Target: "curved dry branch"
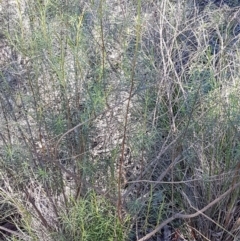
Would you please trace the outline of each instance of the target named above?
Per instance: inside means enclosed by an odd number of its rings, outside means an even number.
[[[147,240],[154,235],[159,231],[166,225],[176,219],[188,219],[196,217],[203,213],[218,202],[229,194],[235,189],[240,186],[240,183],[238,183],[233,186],[229,188],[229,189],[217,198],[211,202],[203,208],[192,214],[186,214],[178,213],[167,219],[155,228],[154,230],[143,237],[137,240],[138,241],[145,241]]]

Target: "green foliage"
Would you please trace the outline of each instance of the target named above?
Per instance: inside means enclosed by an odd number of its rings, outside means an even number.
[[[161,1],[122,1],[46,0],[11,1],[1,0],[0,19],[0,168],[1,192],[5,195],[1,203],[11,201],[21,215],[25,228],[23,232],[30,235],[35,240],[100,240],[137,240],[148,234],[166,218],[183,211],[190,214],[205,207],[238,182],[240,148],[239,135],[240,106],[239,97],[239,40],[238,35],[239,21],[236,10],[228,4],[220,8],[216,1]],[[236,233],[234,220],[238,220],[239,191],[231,189],[231,194],[210,208],[205,213],[190,220],[174,221],[171,226],[191,225],[196,232],[194,240],[213,240],[215,233],[222,234],[220,240],[231,240]],[[157,231],[157,239],[164,237],[164,231]]]
[[[68,211],[67,215],[62,217],[63,222],[64,226],[64,231],[61,235],[61,240],[66,240],[66,241],[70,239],[75,241],[91,241],[106,240],[113,241],[115,240],[120,241],[124,241],[125,239],[123,230],[124,226],[120,223],[115,215],[115,208],[106,200],[102,197],[97,195],[93,192],[89,192],[85,198],[76,202],[74,200],[72,207]]]

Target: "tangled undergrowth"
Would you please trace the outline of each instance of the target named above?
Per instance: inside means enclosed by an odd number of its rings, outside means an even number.
[[[0,179],[0,240],[55,240],[68,241],[72,240],[165,241],[189,240],[236,241],[240,239],[239,157],[240,151],[239,72],[240,1],[185,1],[164,0],[133,1],[101,0],[97,1],[67,0],[1,0],[0,5]]]

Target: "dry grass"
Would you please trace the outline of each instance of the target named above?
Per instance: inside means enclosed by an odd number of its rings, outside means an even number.
[[[0,127],[1,213],[8,213],[9,209],[14,213],[1,216],[0,227],[6,240],[99,240],[100,235],[103,240],[179,240],[183,238],[191,240],[231,241],[239,239],[239,97],[239,36],[240,16],[239,7],[228,3],[221,6],[212,2],[176,1],[101,1],[50,0],[46,1],[20,0],[2,1],[0,16],[0,98],[1,118]]]

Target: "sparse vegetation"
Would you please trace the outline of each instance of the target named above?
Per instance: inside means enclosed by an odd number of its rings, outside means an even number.
[[[168,0],[142,1],[92,0],[1,0],[0,5],[0,202],[0,240],[89,241],[99,240],[126,241],[174,241],[187,240],[236,241],[240,239],[240,198],[239,194],[240,112],[239,92],[240,88],[239,63],[240,1],[196,1],[188,0],[178,1]]]

